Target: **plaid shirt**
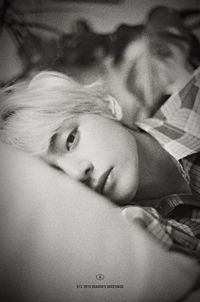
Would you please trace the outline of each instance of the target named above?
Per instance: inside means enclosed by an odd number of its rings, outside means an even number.
[[[140,221],[150,233],[166,247],[171,250],[181,251],[192,256],[197,257],[200,261],[200,67],[194,73],[183,89],[176,94],[172,95],[169,99],[159,110],[153,118],[149,118],[137,123],[138,127],[152,135],[174,159],[190,187],[192,193],[186,194],[175,194],[163,197],[159,200],[147,200],[142,203],[143,208],[140,216]]]

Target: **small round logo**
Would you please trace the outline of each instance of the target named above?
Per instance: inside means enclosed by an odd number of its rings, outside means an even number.
[[[96,278],[98,281],[101,281],[106,277],[102,274],[98,274],[97,273]]]

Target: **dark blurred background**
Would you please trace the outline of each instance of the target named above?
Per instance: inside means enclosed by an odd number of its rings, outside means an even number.
[[[110,0],[105,1],[101,0],[81,0],[77,1],[59,0],[0,0],[0,81],[1,87],[11,82],[24,77],[38,70],[56,68],[60,70],[63,65],[70,71],[76,64],[78,68],[92,65],[112,52],[116,45],[116,30],[117,32],[117,39],[120,39],[120,45],[127,42],[126,39],[129,29],[125,28],[124,33],[119,26],[124,25],[132,26],[145,23],[151,9],[158,6],[166,5],[173,8],[178,12],[181,12],[181,16],[195,35],[199,37],[200,27],[199,14],[200,4],[200,0],[153,0],[149,1],[145,0]],[[162,22],[162,16],[157,26]]]

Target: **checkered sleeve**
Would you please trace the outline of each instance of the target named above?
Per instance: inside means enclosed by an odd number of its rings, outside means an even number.
[[[137,122],[137,126],[150,134],[161,144],[164,149],[174,157],[177,161],[187,156],[200,152],[200,66],[194,73],[189,80],[181,90],[170,97],[153,117]]]
[[[137,123],[137,126],[154,137],[163,148],[169,153],[190,187],[191,193],[186,195],[182,194],[174,194],[160,199],[158,207],[154,204],[150,204],[146,201],[140,203],[141,209],[140,216],[133,220],[135,224],[136,220],[140,225],[144,227],[148,233],[169,250],[176,250],[198,258],[200,261],[200,66],[180,91],[172,95],[153,117],[144,120]],[[128,210],[135,217],[135,208]]]

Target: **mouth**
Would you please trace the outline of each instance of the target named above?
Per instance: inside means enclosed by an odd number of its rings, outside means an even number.
[[[104,194],[107,190],[109,187],[111,173],[113,169],[113,167],[111,167],[102,174],[99,179],[98,182],[96,189],[97,192],[101,194]]]

